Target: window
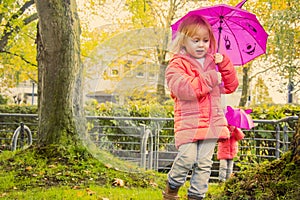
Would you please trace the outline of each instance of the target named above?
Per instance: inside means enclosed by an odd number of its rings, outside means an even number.
[[[136,70],[136,77],[139,78],[144,78],[145,76],[145,67],[146,66],[143,65],[139,66]]]
[[[156,70],[157,67],[153,64],[152,64],[148,66],[148,74],[149,80],[153,80],[152,81],[156,79],[157,75],[157,68]]]
[[[132,68],[132,60],[127,60],[125,64],[124,65],[124,73],[126,77],[131,77],[133,75]]]
[[[110,76],[113,77],[117,77],[121,74],[119,74],[119,69],[116,67],[112,67],[114,68],[111,68],[110,72]]]

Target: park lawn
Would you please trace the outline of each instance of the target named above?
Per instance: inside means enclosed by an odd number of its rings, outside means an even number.
[[[153,200],[161,198],[161,194],[158,189],[134,188],[113,188],[94,186],[87,188],[79,188],[59,187],[47,188],[49,189],[43,188],[35,188],[31,190],[23,191],[18,191],[18,190],[7,193],[0,194],[0,199],[5,199],[9,200],[14,199],[21,199],[28,200],[26,199],[43,200],[54,200],[58,199],[71,200],[119,200],[117,199],[123,200],[127,200],[125,199],[132,200],[153,199]]]
[[[130,167],[121,161],[115,158],[111,158],[105,153],[100,155],[101,159],[95,159],[77,149],[75,153],[67,154],[56,150],[54,155],[50,155],[48,150],[48,159],[45,155],[37,154],[35,149],[30,149],[26,151],[15,152],[5,151],[0,154],[0,199],[31,199],[35,200],[44,199],[57,199],[72,200],[83,199],[116,200],[120,199],[129,200],[158,200],[162,199],[162,191],[165,186],[165,181],[168,174],[151,171],[136,171],[132,173],[117,170],[113,165]],[[223,189],[217,184],[210,183],[207,199],[217,199],[213,197]],[[186,194],[189,183],[188,181],[178,192],[182,199],[186,199]],[[125,181],[124,186],[113,186],[113,182],[115,178],[119,178]]]
[[[21,199],[28,200],[26,199],[43,200],[53,199],[76,200],[158,200],[162,199],[162,190],[158,188],[134,188],[114,187],[110,187],[92,186],[84,188],[82,187],[76,187],[72,188],[65,186],[60,187],[44,188],[35,188],[30,190],[22,191],[18,190],[7,192],[9,193],[3,192],[0,195],[0,199],[6,200],[17,199]],[[209,187],[208,198],[206,199],[216,199],[213,197],[222,191],[220,185],[212,183]],[[186,199],[186,193],[188,185],[187,183],[185,186],[180,189],[179,194],[182,199]]]

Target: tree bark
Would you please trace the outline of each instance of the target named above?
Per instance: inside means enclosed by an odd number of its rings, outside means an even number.
[[[165,72],[167,65],[166,61],[162,61],[160,64],[158,79],[157,90],[158,102],[162,103],[165,102],[166,97],[165,90]]]
[[[244,66],[243,68],[243,72],[242,87],[242,92],[239,104],[239,106],[243,106],[242,107],[246,105],[248,96],[249,82],[249,67]]]
[[[83,124],[82,93],[82,71],[83,66],[80,57],[80,28],[79,19],[77,13],[77,6],[75,0],[36,0],[36,5],[39,19],[37,41],[37,55],[39,79],[39,103],[38,107],[39,115],[39,135],[38,142],[39,146],[45,146],[53,144],[72,145],[77,144],[79,140],[78,134],[79,130],[77,125]]]

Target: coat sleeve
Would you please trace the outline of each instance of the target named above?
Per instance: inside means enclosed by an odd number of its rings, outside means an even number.
[[[166,80],[172,96],[174,96],[182,100],[193,100],[206,95],[212,90],[212,88],[218,85],[217,74],[215,70],[208,71],[202,74],[193,75],[189,75],[189,73],[187,73],[187,69],[184,63],[180,62],[181,61],[175,59],[170,62],[166,70]]]
[[[224,55],[223,56],[223,60],[220,64],[219,62],[218,67],[219,71],[222,75],[222,80],[224,84],[223,86],[224,92],[224,93],[229,94],[234,92],[237,88],[239,84],[237,73],[233,65],[228,56]]]
[[[234,131],[234,136],[237,141],[238,141],[243,139],[245,135],[244,134],[240,128],[235,128]]]

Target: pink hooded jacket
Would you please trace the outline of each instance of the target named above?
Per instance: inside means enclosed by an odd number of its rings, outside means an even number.
[[[219,141],[218,144],[217,159],[221,160],[222,159],[232,159],[237,155],[238,149],[238,141],[243,139],[244,138],[244,134],[240,129],[233,126],[230,126],[228,127],[231,133],[231,135],[229,139],[223,141]]]
[[[180,145],[201,140],[213,138],[229,138],[229,131],[227,127],[227,122],[221,104],[220,93],[231,93],[235,91],[239,84],[235,68],[229,59],[225,54],[222,62],[218,64],[219,71],[222,75],[222,86],[218,85],[216,66],[212,55],[207,55],[203,66],[196,60],[187,55],[175,54],[173,58],[170,61],[166,71],[166,80],[171,93],[171,96],[174,100],[174,121],[175,145],[178,149]]]

